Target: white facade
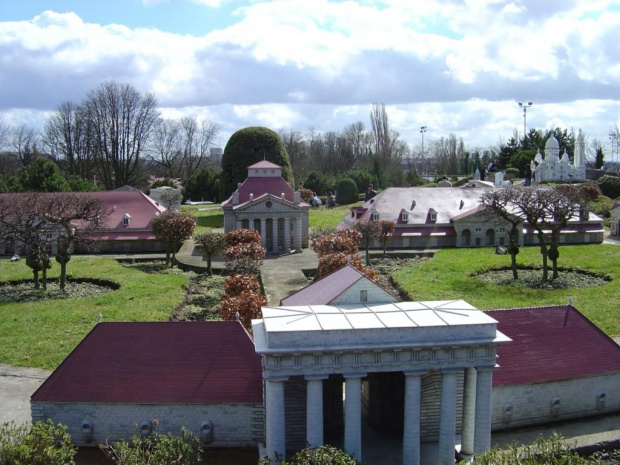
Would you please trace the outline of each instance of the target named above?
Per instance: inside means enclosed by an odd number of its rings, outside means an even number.
[[[453,301],[412,302],[284,307],[266,307],[262,309],[263,319],[252,321],[256,350],[263,358],[263,377],[265,381],[266,449],[271,459],[286,453],[287,431],[285,408],[287,385],[294,381],[306,379],[306,439],[309,444],[320,445],[323,437],[324,422],[316,413],[323,412],[322,385],[329,379],[327,387],[333,386],[333,376],[344,380],[344,448],[362,462],[362,383],[370,376],[404,374],[403,455],[405,464],[421,464],[421,432],[425,426],[421,420],[421,413],[426,407],[422,401],[422,381],[430,372],[441,377],[438,436],[439,464],[454,464],[457,417],[462,418],[462,433],[464,438],[461,452],[465,457],[490,448],[492,372],[495,368],[496,350],[497,345],[511,340],[498,331],[494,319],[461,300]],[[457,381],[464,377],[465,400],[459,412],[457,405]]]
[[[575,149],[574,163],[571,163],[567,152],[561,155],[558,141],[553,135],[546,141],[544,159],[539,149],[539,151],[530,165],[533,179],[537,185],[544,182],[561,181],[568,182],[586,180],[585,155],[585,146],[583,132],[580,130],[576,140]]]

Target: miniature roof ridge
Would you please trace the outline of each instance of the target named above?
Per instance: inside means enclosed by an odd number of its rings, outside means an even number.
[[[281,165],[271,162],[267,160],[262,160],[252,165],[248,166],[248,169],[267,168],[277,168],[282,169]]]

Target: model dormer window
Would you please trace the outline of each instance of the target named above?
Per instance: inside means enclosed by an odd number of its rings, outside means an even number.
[[[94,226],[99,226],[100,224],[100,218],[99,216],[95,216],[97,217],[93,218],[93,222]]]
[[[122,223],[124,226],[128,226],[130,223],[131,217],[130,215],[126,213],[123,217],[122,219]]]
[[[376,211],[372,213],[372,220],[374,221],[378,221],[380,216],[378,212],[377,213]]]
[[[436,222],[437,220],[437,212],[433,209],[429,209],[429,217],[431,222]]]
[[[404,210],[401,214],[401,218],[402,222],[408,222],[408,212],[404,212]]]

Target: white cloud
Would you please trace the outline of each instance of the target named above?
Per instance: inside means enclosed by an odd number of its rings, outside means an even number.
[[[86,22],[74,13],[44,12],[29,21],[0,22],[0,111],[9,116],[52,110],[65,100],[80,101],[88,91],[108,79],[131,83],[143,92],[154,92],[167,115],[197,113],[203,108],[231,132],[243,125],[258,124],[299,129],[338,130],[359,119],[367,123],[370,102],[386,102],[394,127],[409,141],[419,143],[419,125],[429,126],[429,139],[455,132],[469,138],[474,145],[495,144],[500,137],[507,138],[514,127],[522,128],[516,100],[533,100],[532,124],[540,128],[560,121],[592,131],[599,125],[604,135],[618,113],[617,90],[620,83],[620,50],[617,45],[620,14],[608,8],[609,1],[519,0],[451,0],[416,2],[405,0],[348,1],[316,0],[253,1],[235,9],[234,24],[199,37],[168,33],[152,28],[132,29],[121,24],[105,25]],[[218,8],[226,0],[191,0]],[[161,0],[142,0],[145,6],[153,6]]]

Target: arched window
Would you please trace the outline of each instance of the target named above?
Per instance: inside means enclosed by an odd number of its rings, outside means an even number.
[[[461,236],[461,246],[466,246],[464,247],[470,246],[471,240],[471,231],[468,229],[466,229],[462,231]]]
[[[489,228],[486,232],[486,245],[494,245],[495,239],[495,233],[494,229]]]

